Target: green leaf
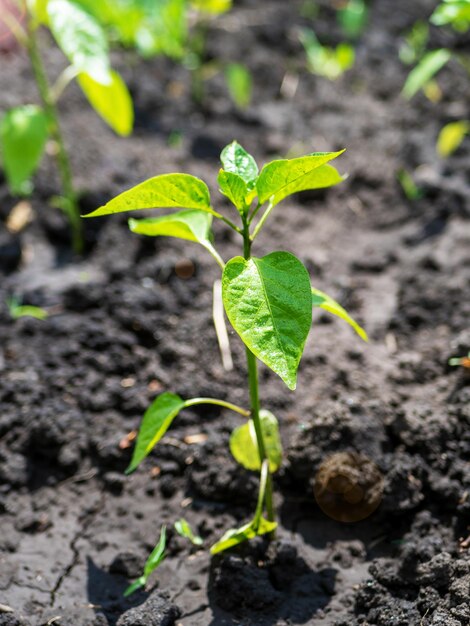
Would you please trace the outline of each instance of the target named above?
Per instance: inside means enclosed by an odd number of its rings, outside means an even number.
[[[131,462],[125,473],[131,473],[151,451],[165,433],[178,413],[184,408],[185,402],[176,394],[165,392],[157,397],[148,408],[144,415],[138,435]]]
[[[160,537],[158,542],[146,561],[144,568],[144,576],[147,580],[151,574],[160,564],[164,560],[165,556],[166,542],[166,527],[164,524],[161,529]]]
[[[248,204],[247,199],[249,194],[246,182],[237,174],[220,169],[218,177],[218,181],[221,193],[225,195],[235,206],[241,215],[245,215],[248,210]]]
[[[318,40],[314,32],[310,29],[305,28],[300,31],[299,38],[305,49],[307,56],[308,70],[317,75],[333,80],[338,79],[342,74],[353,66],[355,59],[355,50],[349,43],[341,43],[335,47],[323,46]]]
[[[226,12],[231,9],[232,5],[232,0],[191,0],[190,5],[195,9],[204,12],[215,14],[220,14]]]
[[[246,260],[240,256],[230,260],[225,267],[222,279],[223,299],[226,312],[230,322],[245,344],[256,356],[281,377],[290,389],[295,389],[298,366],[310,328],[312,318],[310,281],[308,273],[302,263],[292,254],[285,252],[274,252],[264,257]]]
[[[9,110],[3,117],[0,124],[0,145],[2,152],[5,174],[12,193],[17,194],[27,193],[32,190],[28,182],[29,178],[36,170],[43,154],[48,134],[48,122],[46,114],[40,107],[33,105],[25,105]]]
[[[348,323],[364,341],[368,342],[368,336],[364,329],[349,315],[345,309],[332,298],[325,293],[312,287],[312,306],[321,308],[339,317]]]
[[[77,71],[87,73],[94,81],[104,84],[110,84],[112,80],[110,69],[107,41],[105,33],[95,18],[77,4],[70,0],[49,0],[47,7],[50,28],[58,45]]]
[[[450,156],[460,145],[465,137],[470,131],[470,122],[462,120],[461,121],[453,122],[446,125],[442,128],[439,134],[436,147],[438,154],[443,158]]]
[[[234,103],[241,109],[247,108],[251,101],[252,85],[252,75],[244,65],[236,63],[231,63],[225,67],[225,76],[230,95]]]
[[[124,192],[93,212],[83,217],[94,217],[142,209],[175,208],[198,209],[218,216],[211,208],[209,191],[206,184],[201,180],[191,175],[175,173],[177,174],[165,174],[154,177]]]
[[[111,81],[109,84],[103,84],[94,80],[88,73],[81,73],[78,77],[78,82],[87,99],[98,114],[116,133],[122,136],[126,136],[130,134],[133,127],[134,115],[132,99],[126,85],[119,74],[112,70],[110,71]]]
[[[423,192],[421,188],[416,184],[411,174],[403,168],[397,171],[397,179],[401,186],[406,196],[409,200],[414,201],[419,199],[423,196]]]
[[[126,597],[130,595],[140,588],[146,585],[148,578],[161,563],[165,559],[166,539],[166,526],[163,524],[161,531],[159,540],[153,551],[152,551],[147,560],[144,567],[144,574],[140,577],[125,590],[123,595]]]
[[[33,17],[37,24],[42,24],[47,25],[48,23],[47,6],[48,0],[28,0],[26,1],[28,11],[31,17]]]
[[[43,321],[48,317],[48,312],[45,310],[39,307],[28,305],[18,305],[11,308],[10,313],[13,319],[18,319],[22,317],[31,317]]]
[[[156,218],[149,218],[137,220],[133,219],[129,219],[129,227],[132,232],[139,234],[150,236],[169,236],[199,243],[212,254],[218,258],[218,254],[212,244],[211,239],[212,232],[211,228],[212,220],[212,215],[206,212],[198,210],[185,210],[169,215]]]
[[[470,24],[470,4],[469,0],[444,0],[435,10],[429,21],[438,26],[442,26],[450,23],[454,29],[460,32],[466,32]]]
[[[262,517],[259,521],[258,529],[256,527],[255,520],[236,529],[230,529],[224,533],[221,539],[214,544],[211,548],[210,551],[212,555],[219,553],[240,544],[257,536],[267,534],[273,532],[277,527],[277,522],[271,522]]]
[[[126,588],[123,594],[124,598],[129,596],[142,587],[144,587],[146,583],[146,577],[142,576],[139,578]]]
[[[438,71],[451,59],[451,52],[446,49],[439,49],[428,53],[424,56],[416,67],[409,73],[402,91],[402,94],[408,99],[410,99],[433,78]]]
[[[180,536],[186,538],[190,541],[195,545],[199,546],[203,544],[203,541],[201,537],[194,534],[191,527],[185,518],[181,518],[174,523],[175,529]]]
[[[261,469],[261,465],[255,430],[253,420],[251,419],[244,424],[234,429],[230,438],[230,449],[232,454],[237,462],[247,469],[253,471]],[[266,410],[261,410],[259,414],[261,426],[266,452],[269,462],[269,468],[271,473],[276,472],[280,467],[282,460],[282,445],[279,433],[278,421],[272,413]]]
[[[252,185],[258,176],[258,167],[253,157],[237,142],[235,140],[224,148],[220,156],[223,168],[226,172],[230,172],[239,176],[244,180],[250,190]]]
[[[277,204],[287,196],[300,191],[332,186],[342,181],[343,177],[332,167],[325,164],[341,155],[345,151],[343,150],[337,152],[317,153],[302,157],[291,159],[276,160],[264,166],[257,181],[258,200],[263,203],[269,199],[273,206]]]

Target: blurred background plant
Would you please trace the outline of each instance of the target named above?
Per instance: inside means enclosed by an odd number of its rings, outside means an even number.
[[[69,157],[62,135],[57,107],[59,99],[70,82],[76,80],[90,104],[102,119],[119,135],[126,136],[133,130],[133,107],[130,94],[120,75],[111,67],[107,37],[100,23],[78,4],[69,0],[30,0],[14,3],[10,0],[2,0],[0,20],[9,40],[9,52],[14,48],[14,41],[27,50],[39,95],[40,105],[28,104],[15,107],[5,113],[0,122],[0,145],[4,170],[11,193],[15,195],[29,195],[32,190],[31,178],[39,166],[48,142],[51,152],[56,159],[61,182],[61,195],[53,198],[51,204],[65,212],[71,226],[73,247],[79,254],[83,248],[82,226],[79,215],[78,196],[74,186]],[[40,29],[47,28],[69,63],[52,85],[49,81],[48,72],[43,60],[39,43]]]
[[[419,20],[405,37],[399,52],[400,58],[406,65],[414,65],[407,78],[402,91],[405,98],[412,99],[421,89],[428,99],[437,103],[442,97],[442,91],[435,77],[445,65],[451,62],[458,62],[470,75],[470,57],[459,50],[446,47],[440,47],[432,50],[428,50],[431,31],[431,27],[435,26],[439,28],[446,27],[459,34],[466,34],[470,27],[470,0],[442,0],[435,9],[429,19],[429,23]],[[443,158],[447,157],[457,149],[470,130],[470,123],[466,120],[456,120],[449,123],[442,128],[437,139],[436,148],[438,155]]]
[[[340,28],[342,35],[346,40],[339,43],[335,46],[322,44],[312,28],[302,28],[299,33],[299,38],[305,49],[308,69],[312,73],[330,80],[335,80],[342,76],[345,72],[353,67],[355,60],[355,43],[359,38],[367,25],[368,17],[368,8],[365,0],[340,0],[332,4],[336,14],[336,20]],[[304,17],[315,20],[319,15],[321,8],[318,3],[311,0],[307,0],[303,5],[301,12]]]

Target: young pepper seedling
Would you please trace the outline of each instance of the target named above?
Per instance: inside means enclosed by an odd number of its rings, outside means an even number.
[[[250,403],[250,410],[214,398],[197,398],[186,400],[170,392],[163,393],[154,400],[144,415],[128,472],[134,471],[160,440],[180,412],[186,408],[202,404],[214,404],[234,411],[250,419],[232,433],[230,448],[236,460],[246,468],[261,472],[259,496],[254,520],[240,528],[228,531],[211,549],[212,553],[219,552],[260,534],[271,533],[276,527],[272,490],[272,474],[280,467],[282,451],[277,420],[273,414],[261,408],[258,381],[258,361],[262,362],[280,377],[291,390],[295,389],[299,364],[312,323],[312,307],[319,307],[345,320],[367,342],[367,334],[334,299],[311,286],[308,271],[300,260],[290,252],[276,251],[262,257],[252,256],[252,246],[276,206],[287,197],[300,191],[331,187],[344,179],[330,163],[344,151],[315,153],[299,158],[275,160],[265,165],[260,172],[253,157],[234,141],[221,152],[222,167],[218,176],[220,191],[235,205],[234,217],[227,217],[213,208],[208,187],[202,180],[187,174],[163,174],[150,179],[119,195],[86,217],[94,217],[142,209],[175,208],[184,209],[162,217],[128,220],[132,232],[149,236],[170,236],[199,243],[212,255],[222,271],[222,294],[225,311],[234,329],[245,345]],[[214,246],[211,225],[214,218],[222,221],[240,236],[243,254],[225,262]]]

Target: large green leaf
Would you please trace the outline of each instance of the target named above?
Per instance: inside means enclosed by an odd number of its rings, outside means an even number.
[[[300,191],[332,186],[342,181],[343,177],[333,167],[324,165],[344,153],[344,149],[338,152],[318,153],[307,156],[291,159],[276,160],[264,166],[257,181],[257,189],[259,201],[263,203],[269,200],[273,207],[287,196]]]
[[[325,293],[312,287],[312,306],[321,308],[346,321],[364,341],[368,342],[368,337],[365,331],[347,312],[343,307],[332,298]]]
[[[258,175],[258,167],[253,157],[237,142],[235,140],[224,148],[220,156],[221,161],[224,171],[236,174],[242,178],[248,186],[248,189],[251,189]]]
[[[258,522],[254,520],[236,529],[230,529],[226,531],[219,541],[216,542],[210,549],[211,554],[216,554],[231,548],[255,537],[273,532],[277,528],[277,523],[269,521],[262,517]]]
[[[242,425],[234,429],[230,438],[230,450],[236,461],[246,468],[253,471],[261,469],[261,464],[253,420],[251,419]],[[259,415],[266,452],[269,462],[269,468],[271,473],[275,472],[279,469],[282,459],[282,445],[279,433],[278,421],[272,413],[266,410],[261,410]]]
[[[108,84],[103,84],[93,79],[93,77],[86,73],[79,74],[78,78],[78,82],[86,97],[94,109],[115,132],[120,135],[125,136],[130,134],[133,127],[134,115],[132,99],[126,85],[119,74],[111,69],[110,75],[112,81]]]
[[[248,204],[247,200],[248,196],[248,188],[246,183],[240,175],[220,169],[218,177],[218,181],[221,193],[225,195],[236,207],[240,214],[244,215],[248,209]]]
[[[264,257],[247,260],[241,257],[236,257],[230,260],[225,267],[222,279],[223,297],[225,309],[232,325],[248,348],[262,361],[281,377],[290,389],[295,389],[298,366],[311,325],[312,313],[310,280],[307,270],[295,256],[286,252],[274,252]]]
[[[43,154],[48,134],[48,123],[46,114],[40,107],[33,105],[25,105],[9,110],[4,116],[0,124],[0,145],[6,177],[9,185],[13,193],[18,194],[30,192],[31,188],[28,184],[28,179],[36,170]]]
[[[174,208],[199,209],[217,215],[211,208],[209,191],[206,184],[201,180],[191,175],[175,173],[177,174],[165,174],[154,177],[122,193],[103,206],[83,217],[93,217],[141,209]]]
[[[402,91],[403,95],[408,99],[410,99],[433,78],[438,71],[451,59],[451,52],[447,49],[443,48],[427,53],[413,70],[409,73]]]
[[[163,436],[176,416],[185,407],[185,401],[176,394],[165,392],[157,397],[145,412],[140,429],[130,465],[125,472],[128,473],[133,472],[143,459],[150,453],[153,448]]]
[[[129,219],[129,227],[132,232],[139,234],[150,236],[169,236],[199,243],[204,247],[212,254],[214,253],[214,248],[211,242],[211,234],[212,214],[198,210],[185,210],[169,215],[156,218],[149,218],[137,220],[133,219]]]
[[[78,72],[86,72],[94,81],[104,84],[110,84],[112,80],[110,69],[108,49],[106,36],[102,28],[93,16],[71,0],[49,0],[47,7],[50,28],[58,45]]]

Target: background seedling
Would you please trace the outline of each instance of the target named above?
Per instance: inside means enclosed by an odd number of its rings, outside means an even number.
[[[261,408],[258,383],[258,361],[262,362],[277,374],[291,390],[295,389],[299,364],[312,323],[312,307],[318,307],[340,317],[352,326],[362,339],[367,340],[366,333],[337,302],[323,292],[311,287],[309,275],[303,263],[288,251],[275,251],[261,258],[252,255],[252,246],[276,206],[287,197],[300,191],[331,187],[344,179],[331,164],[343,151],[314,153],[303,157],[271,161],[260,170],[254,158],[234,141],[222,151],[218,180],[220,191],[235,205],[231,216],[227,217],[213,208],[208,187],[202,180],[187,174],[165,174],[154,177],[121,194],[86,217],[94,217],[142,209],[177,208],[177,212],[161,217],[128,220],[132,232],[150,236],[171,236],[201,244],[216,261],[222,272],[222,294],[225,311],[233,327],[245,345],[250,403],[249,411],[225,401],[211,398],[197,398],[186,400],[170,392],[163,393],[156,398],[144,415],[128,472],[133,472],[164,435],[178,414],[184,409],[201,404],[213,404],[230,409],[251,419],[232,433],[230,447],[234,456],[244,467],[261,472],[258,502],[253,520],[240,528],[230,530],[212,548],[213,553],[219,552],[257,535],[271,533],[276,527],[272,490],[272,475],[281,465],[282,451],[277,420],[273,414]],[[212,219],[221,220],[239,236],[243,254],[225,262],[213,243]]]
[[[16,320],[22,317],[32,317],[39,320],[45,320],[49,315],[47,311],[43,308],[30,305],[23,305],[16,297],[12,297],[7,300],[7,304],[11,317]]]
[[[190,525],[184,518],[181,518],[174,523],[174,527],[177,533],[181,536],[188,539],[192,543],[197,546],[201,546],[203,543],[202,537],[195,535]]]
[[[470,369],[470,352],[469,352],[466,357],[454,357],[450,358],[448,362],[450,366],[461,366]]]
[[[28,53],[41,102],[41,106],[29,104],[17,107],[6,112],[0,123],[0,145],[5,173],[12,193],[21,195],[30,193],[32,187],[30,179],[38,167],[45,150],[47,140],[53,140],[62,190],[62,196],[55,199],[53,204],[67,215],[72,230],[74,250],[79,252],[84,248],[79,216],[77,192],[74,187],[70,163],[60,127],[57,105],[59,99],[69,82],[76,79],[84,94],[94,109],[116,133],[125,136],[131,132],[133,123],[133,108],[130,95],[120,75],[111,68],[106,37],[99,23],[78,4],[70,0],[29,0],[21,3],[24,10],[20,19],[17,12],[4,9],[0,18]],[[70,64],[57,79],[54,85],[50,85],[38,42],[38,33],[41,27],[47,27]]]
[[[149,556],[145,564],[143,574],[124,591],[124,596],[129,596],[140,588],[145,586],[149,577],[159,566],[165,558],[166,542],[166,526],[162,526],[159,540],[154,549]]]

